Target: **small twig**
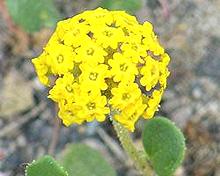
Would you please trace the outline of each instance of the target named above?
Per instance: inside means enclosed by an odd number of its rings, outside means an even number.
[[[169,6],[167,0],[159,0],[160,3],[162,7],[163,15],[165,19],[168,19],[170,15]]]
[[[0,11],[2,15],[3,18],[7,24],[8,29],[13,32],[16,30],[15,27],[15,26],[12,20],[11,19],[11,18],[7,10],[7,8],[5,4],[5,1],[4,0],[0,0]]]
[[[29,38],[27,34],[18,26],[13,22],[13,20],[10,15],[8,11],[8,9],[5,3],[5,0],[0,0],[0,13],[1,13],[4,20],[6,24],[8,29],[11,32],[8,34],[12,35],[11,34],[15,36],[18,41],[17,40],[18,44],[19,45],[15,45],[17,46],[18,53],[22,51],[25,51],[28,46],[29,40]]]
[[[59,141],[60,125],[60,120],[57,116],[58,108],[56,104],[55,106],[55,115],[56,113],[54,120],[53,132],[51,142],[49,147],[48,152],[50,155],[54,155],[55,150],[58,142]]]
[[[11,134],[19,129],[26,123],[32,119],[36,118],[39,113],[45,109],[46,105],[46,103],[42,103],[44,102],[41,103],[37,106],[35,107],[30,111],[21,117],[18,117],[18,120],[10,123],[10,124],[6,126],[2,129],[0,131],[0,138]]]

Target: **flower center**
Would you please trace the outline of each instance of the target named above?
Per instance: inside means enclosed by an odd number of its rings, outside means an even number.
[[[120,65],[120,70],[124,72],[128,69],[128,67],[125,63]]]
[[[67,91],[68,92],[70,93],[73,92],[73,88],[68,84],[65,88]]]
[[[126,100],[130,99],[131,95],[127,93],[125,93],[122,95],[122,99],[125,100]]]
[[[96,104],[94,102],[90,102],[86,105],[88,109],[88,110],[92,110],[96,108]]]
[[[73,36],[78,36],[76,35],[80,34],[80,31],[81,30],[77,29],[72,32]]]
[[[89,55],[93,55],[94,53],[94,49],[93,48],[89,48],[87,51],[88,56]]]
[[[138,48],[136,44],[134,43],[130,44],[133,45],[130,47],[134,50],[137,50]]]
[[[68,110],[67,109],[66,114],[67,114],[72,117],[76,115],[72,112],[73,111]]]
[[[95,81],[97,79],[98,75],[98,73],[92,72],[91,74],[90,72],[89,78],[90,80]]]
[[[59,55],[57,58],[57,61],[59,64],[63,62],[64,60],[64,59],[63,55]]]
[[[108,37],[110,37],[114,34],[112,32],[108,31],[104,31],[103,34]]]

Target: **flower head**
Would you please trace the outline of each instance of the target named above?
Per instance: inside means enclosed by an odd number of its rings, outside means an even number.
[[[54,33],[40,56],[32,60],[40,81],[47,86],[51,86],[48,97],[58,103],[59,109],[59,115],[65,125],[70,125],[74,123],[80,124],[86,121],[91,121],[96,120],[102,122],[109,115],[122,124],[132,132],[135,124],[141,115],[144,118],[152,118],[158,109],[161,98],[164,91],[169,73],[167,66],[170,59],[168,55],[158,41],[157,37],[153,31],[152,23],[146,22],[143,24],[139,24],[134,16],[129,15],[123,11],[109,11],[105,9],[99,8],[98,9],[84,12],[66,20],[59,22]],[[54,76],[56,79],[55,84],[51,83],[49,78]]]

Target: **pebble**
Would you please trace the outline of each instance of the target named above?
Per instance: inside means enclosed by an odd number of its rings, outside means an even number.
[[[25,147],[27,143],[26,139],[23,135],[19,135],[16,140],[16,143],[18,147]]]

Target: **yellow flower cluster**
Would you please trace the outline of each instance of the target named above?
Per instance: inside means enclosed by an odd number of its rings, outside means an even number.
[[[103,121],[110,116],[122,124],[131,131],[133,131],[135,122],[142,116],[144,118],[152,118],[159,105],[163,93],[166,86],[166,81],[169,74],[167,66],[169,62],[170,58],[159,43],[157,37],[153,31],[152,23],[146,22],[143,24],[139,24],[134,16],[129,15],[123,11],[109,11],[105,9],[99,8],[98,9],[84,12],[66,20],[59,22],[54,33],[40,56],[32,60],[36,69],[39,79],[44,85],[51,87],[48,97],[58,103],[59,109],[59,115],[65,125],[70,125],[74,123],[80,124],[85,121],[89,122],[94,120]]]

